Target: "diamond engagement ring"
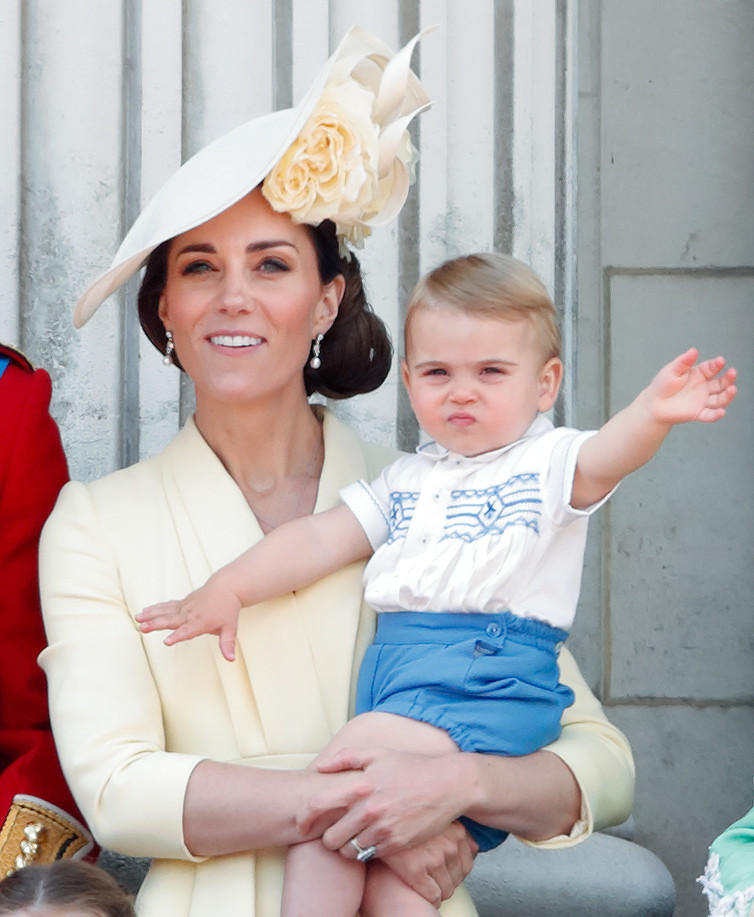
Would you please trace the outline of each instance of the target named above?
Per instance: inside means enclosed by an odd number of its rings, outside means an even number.
[[[348,842],[356,850],[357,854],[356,859],[360,862],[366,862],[371,859],[376,855],[376,847],[373,845],[363,848],[359,845],[355,837]]]

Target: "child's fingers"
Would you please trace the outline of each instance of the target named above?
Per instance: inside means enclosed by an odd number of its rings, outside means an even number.
[[[155,630],[170,629],[180,626],[185,621],[185,616],[182,612],[180,601],[162,603],[145,609],[135,617],[142,632],[147,633]]]
[[[221,653],[228,662],[233,662],[235,658],[235,649],[236,633],[235,628],[227,627],[222,630],[219,636],[219,641]]]
[[[711,380],[720,373],[725,365],[725,359],[721,356],[716,357],[700,362],[697,367],[707,380]]]
[[[175,629],[165,638],[164,643],[169,646],[191,639],[206,632],[198,628],[192,621],[187,621],[179,625],[175,625]]]
[[[677,356],[668,366],[674,374],[685,375],[698,358],[700,352],[695,348],[689,348],[687,351]]]
[[[723,375],[719,377],[719,382],[721,391],[726,391],[732,388],[735,390],[735,384],[737,377],[737,370],[731,366]]]
[[[146,607],[134,617],[138,621],[151,621],[160,616],[175,610],[180,604],[177,600],[156,603]]]
[[[729,387],[714,396],[710,405],[701,412],[698,419],[703,422],[715,422],[723,418],[726,414],[726,409],[736,396],[737,390],[736,385],[730,385]]]

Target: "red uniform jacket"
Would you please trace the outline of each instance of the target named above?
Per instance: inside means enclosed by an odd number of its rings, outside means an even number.
[[[28,818],[34,819],[32,843],[38,846],[26,860],[40,862],[66,855],[65,845],[77,848],[70,852],[81,852],[86,845],[65,837],[66,815],[81,819],[60,770],[48,719],[46,683],[36,660],[45,643],[38,589],[37,556],[40,531],[55,503],[59,490],[68,479],[67,465],[57,427],[48,411],[52,386],[45,370],[35,370],[18,351],[0,345],[0,363],[11,360],[0,376],[0,829],[0,864],[7,866],[9,854],[15,862],[20,837],[29,840]],[[11,804],[18,795],[35,797],[21,806],[25,813]],[[46,823],[45,807],[50,805],[54,824]]]

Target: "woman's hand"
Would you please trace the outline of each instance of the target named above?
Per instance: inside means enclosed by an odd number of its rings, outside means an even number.
[[[382,857],[383,862],[410,887],[435,907],[452,895],[455,890],[470,872],[478,848],[471,836],[459,821],[450,824],[442,833],[419,845],[406,849],[387,858]],[[353,855],[353,849],[348,845]]]
[[[328,825],[322,835],[323,843],[331,850],[343,850],[344,855],[349,855],[349,841],[356,837],[361,847],[376,846],[380,858],[389,858],[440,834],[463,813],[471,802],[468,792],[469,783],[464,777],[464,755],[457,753],[435,756],[393,752],[385,749],[344,749],[317,764],[319,772],[361,771],[361,779],[320,792],[310,798],[298,820],[298,828],[305,836],[319,826]],[[333,821],[332,812],[346,809],[345,813]]]

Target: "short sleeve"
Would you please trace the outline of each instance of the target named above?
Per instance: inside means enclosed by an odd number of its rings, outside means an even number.
[[[577,460],[581,446],[598,431],[578,431],[561,428],[553,432],[557,437],[552,453],[545,489],[545,499],[551,510],[553,521],[556,525],[566,525],[576,519],[590,516],[608,500],[616,490],[617,486],[597,502],[588,507],[576,509],[570,505]]]
[[[359,480],[342,489],[339,493],[341,500],[351,511],[363,529],[374,551],[387,540],[389,533],[389,520],[387,507],[379,499],[373,488],[363,480]]]

